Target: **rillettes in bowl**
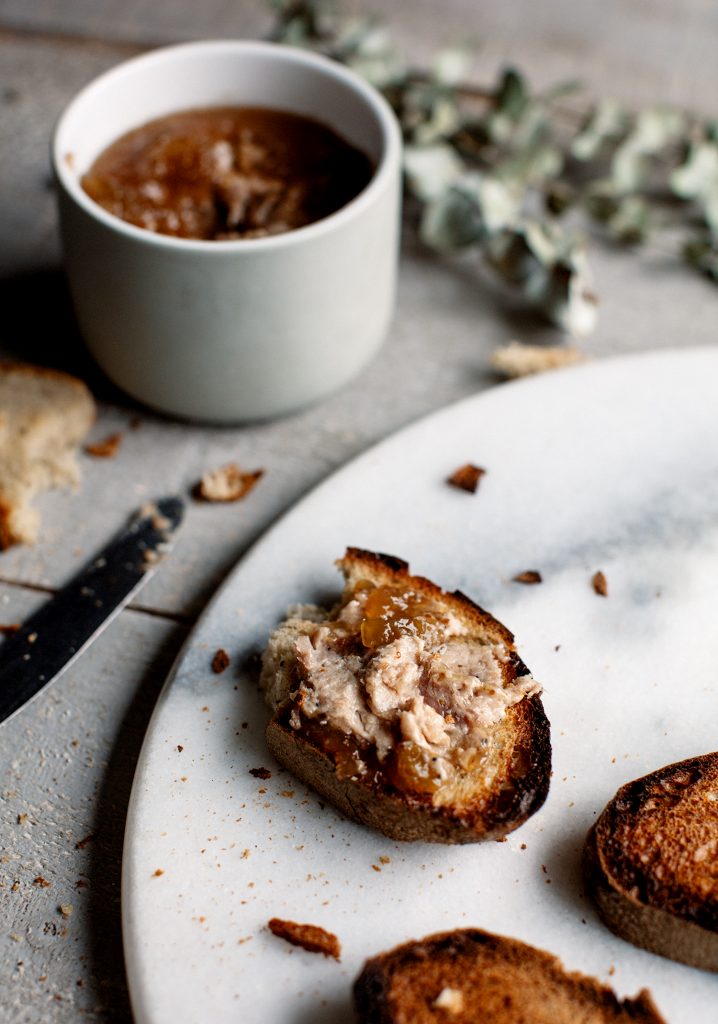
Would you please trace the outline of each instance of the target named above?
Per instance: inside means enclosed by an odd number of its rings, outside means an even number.
[[[281,415],[316,401],[346,383],[372,359],[387,333],[394,306],[399,233],[401,144],[399,127],[390,108],[377,92],[352,72],[323,57],[275,44],[241,41],[208,41],[163,48],[124,63],[96,79],[71,102],[57,125],[52,147],[65,263],[80,330],[97,363],[118,386],[140,401],[170,415],[213,422],[242,422]],[[218,241],[172,237],[138,227],[109,213],[83,190],[81,180],[101,152],[126,132],[172,112],[217,106],[262,107],[308,116],[325,124],[370,158],[375,170],[366,188],[339,210],[305,227],[265,237]]]

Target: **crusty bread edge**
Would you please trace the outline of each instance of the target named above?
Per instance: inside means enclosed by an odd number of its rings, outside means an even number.
[[[718,933],[710,931],[693,922],[685,920],[665,910],[642,903],[626,892],[609,871],[598,843],[598,820],[588,834],[583,854],[583,870],[587,888],[595,903],[602,920],[613,933],[634,945],[672,960],[705,970],[718,972]]]
[[[408,963],[419,961],[431,965],[449,946],[452,953],[457,945],[466,946],[462,952],[472,953],[472,947],[480,948],[488,944],[512,957],[524,955],[531,960],[536,969],[552,976],[554,980],[569,989],[579,989],[595,1000],[597,1008],[625,1009],[635,1024],[666,1024],[649,991],[643,988],[635,997],[620,1000],[611,989],[592,976],[566,970],[560,959],[553,954],[513,938],[497,935],[474,927],[430,935],[420,940],[410,941],[367,960],[353,987],[354,1000],[360,1024],[397,1024],[390,1003],[391,982],[393,973]],[[511,1011],[507,1011],[506,1021],[513,1019]]]
[[[367,568],[376,580],[385,583],[401,583],[412,587],[429,598],[442,602],[468,628],[472,629],[472,635],[495,643],[503,642],[513,649],[514,636],[508,628],[459,590],[445,591],[426,577],[411,574],[408,563],[393,556],[353,547],[348,547],[344,557],[336,562],[350,586],[366,575]]]
[[[332,759],[297,732],[282,723],[279,715],[274,716],[266,726],[266,740],[270,751],[279,763],[333,804],[350,819],[381,832],[394,841],[419,841],[448,844],[464,844],[485,840],[500,840],[520,826],[541,807],[547,797],[550,781],[550,746],[549,725],[539,698],[533,697],[508,710],[507,715],[518,719],[515,726],[515,741],[506,757],[510,762],[512,750],[519,744],[530,754],[530,769],[523,778],[515,779],[509,790],[493,789],[477,811],[456,810],[452,805],[435,807],[428,801],[395,791],[383,791],[362,780],[338,777]]]

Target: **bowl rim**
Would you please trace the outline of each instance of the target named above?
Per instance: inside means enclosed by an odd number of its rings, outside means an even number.
[[[388,185],[401,163],[402,138],[399,124],[389,104],[375,88],[350,69],[322,55],[279,43],[251,40],[223,40],[209,39],[163,46],[121,62],[95,77],[72,98],[58,118],[51,139],[51,163],[56,184],[87,214],[113,231],[137,242],[177,252],[237,253],[251,248],[256,251],[290,247],[331,232],[346,222],[358,217]],[[361,192],[338,210],[313,223],[278,234],[259,238],[226,240],[196,239],[165,235],[134,225],[107,211],[82,189],[79,176],[69,163],[62,141],[68,125],[88,95],[115,79],[120,80],[149,65],[173,61],[191,53],[215,54],[220,51],[234,53],[239,58],[248,53],[261,54],[286,62],[319,69],[352,88],[364,101],[375,117],[381,129],[383,147],[381,156],[371,179]]]

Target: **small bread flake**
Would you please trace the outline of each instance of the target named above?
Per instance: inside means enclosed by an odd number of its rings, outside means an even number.
[[[249,769],[249,773],[256,778],[263,780],[267,780],[271,778],[273,773],[264,767],[258,767],[256,768]]]
[[[32,883],[33,885],[41,888],[45,888],[50,887],[51,883],[42,876],[38,874],[34,879]]]
[[[164,869],[158,868],[153,872],[153,877],[159,877],[163,875],[164,873]]]
[[[447,986],[443,988],[432,1004],[432,1008],[443,1010],[452,1015],[460,1014],[464,1008],[464,1000],[463,993],[459,990]]]
[[[527,570],[513,577],[513,581],[519,583],[527,585],[534,585],[542,583],[542,575],[536,570]]]
[[[122,443],[122,433],[119,432],[108,436],[104,439],[100,441],[86,445],[85,450],[86,454],[98,458],[112,458],[116,456]]]
[[[269,930],[276,936],[294,945],[300,946],[309,952],[316,953],[339,960],[341,953],[340,943],[336,935],[318,926],[307,924],[301,924],[276,918],[272,918],[268,923]]]
[[[606,578],[603,572],[599,570],[593,576],[591,582],[595,593],[604,597],[608,596],[608,586]]]
[[[518,341],[513,341],[496,349],[490,359],[491,366],[506,378],[517,378],[566,367],[583,361],[586,357],[578,348],[571,346],[548,346],[522,343]]]
[[[17,632],[18,632],[21,627],[19,623],[14,623],[10,624],[0,624],[0,635],[12,635]]]
[[[455,470],[448,479],[448,483],[453,486],[469,493],[476,493],[481,477],[486,474],[486,470],[471,463],[468,463]]]
[[[230,663],[230,657],[224,649],[220,648],[216,652],[213,657],[211,664],[212,671],[216,674],[221,674],[227,669]]]
[[[253,489],[264,474],[264,470],[258,470],[244,473],[236,463],[229,463],[219,468],[204,473],[199,483],[195,489],[195,496],[202,500],[209,502],[233,502],[243,499]]]

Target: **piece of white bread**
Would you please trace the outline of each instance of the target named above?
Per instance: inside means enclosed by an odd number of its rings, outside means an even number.
[[[35,543],[39,533],[40,514],[30,503],[37,492],[51,488],[77,485],[80,479],[75,449],[95,420],[95,403],[85,384],[66,373],[25,364],[0,362],[0,550],[18,543]]]
[[[622,786],[605,808],[589,834],[585,849],[584,868],[587,885],[607,926],[622,938],[660,955],[706,970],[718,972],[718,753],[714,752],[672,764]]]
[[[353,989],[359,1024],[517,1024],[665,1024],[648,991],[643,989],[635,998],[619,999],[612,990],[592,977],[565,970],[556,956],[522,942],[476,929],[461,929],[407,943],[368,960]]]
[[[502,838],[538,810],[547,795],[551,766],[549,726],[539,695],[540,688],[518,657],[509,630],[460,592],[448,593],[426,579],[410,575],[408,564],[394,557],[350,548],[339,564],[347,582],[342,599],[332,611],[303,606],[273,633],[264,655],[261,685],[274,714],[265,732],[269,748],[281,763],[337,806],[346,815],[395,839],[453,843]]]

